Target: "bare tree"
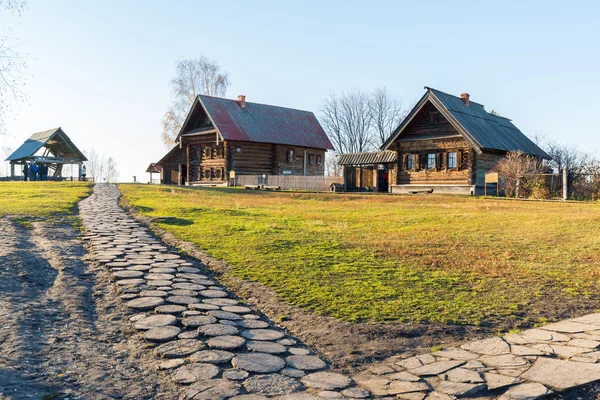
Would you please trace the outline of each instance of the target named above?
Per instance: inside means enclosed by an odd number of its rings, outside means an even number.
[[[342,176],[342,166],[338,164],[337,158],[338,154],[332,151],[328,151],[325,155],[325,176]]]
[[[117,179],[119,175],[116,162],[112,157],[109,157],[106,162],[106,178],[107,182],[111,182]]]
[[[8,29],[6,28],[0,32],[0,135],[5,134],[5,122],[9,108],[27,100],[27,96],[23,89],[26,82],[26,73],[27,65],[25,61],[25,56],[18,51],[18,47],[20,43],[19,39],[12,37],[14,27]],[[0,0],[0,10],[10,11],[14,14],[21,15],[27,4],[26,0]]]
[[[408,113],[402,109],[402,103],[400,99],[391,95],[388,91],[386,87],[381,87],[374,90],[370,97],[370,115],[375,132],[374,139],[374,146],[380,148]]]
[[[171,80],[172,92],[173,100],[171,105],[165,113],[163,119],[163,130],[162,137],[163,143],[168,147],[173,147],[176,137],[195,99],[198,94],[204,94],[212,96],[225,96],[228,87],[230,83],[228,73],[222,70],[220,66],[215,62],[205,57],[201,56],[195,59],[185,59],[177,62],[176,67],[176,78]]]
[[[85,151],[86,158],[88,159],[86,167],[86,172],[88,177],[92,177],[94,181],[98,181],[101,179],[104,169],[104,157],[99,154],[95,149],[90,149],[89,151]]]
[[[373,149],[373,136],[371,111],[369,95],[356,89],[349,92],[344,92],[338,97],[334,92],[323,103],[321,110],[321,121],[325,129],[332,141],[335,148],[338,153],[350,153],[367,151]]]
[[[521,197],[524,193],[522,189],[526,187],[530,189],[537,183],[538,176],[543,170],[543,165],[541,160],[529,155],[527,155],[520,151],[514,151],[509,153],[494,166],[494,170],[499,173],[506,195],[510,197]]]

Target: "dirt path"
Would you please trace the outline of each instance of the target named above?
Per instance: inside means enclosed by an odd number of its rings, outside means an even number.
[[[107,273],[100,268],[85,264],[82,260],[87,253],[77,238],[79,232],[67,223],[34,222],[32,228],[22,226],[9,218],[0,218],[0,399],[105,399],[128,398],[177,398],[177,387],[155,372],[137,340],[127,333],[131,328],[109,283]]]

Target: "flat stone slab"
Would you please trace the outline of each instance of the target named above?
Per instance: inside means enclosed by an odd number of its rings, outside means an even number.
[[[229,379],[232,380],[243,380],[247,378],[248,378],[249,374],[248,372],[242,370],[238,370],[234,369],[232,370],[228,370],[223,372],[223,378]]]
[[[124,270],[120,271],[114,271],[112,276],[116,278],[114,279],[127,279],[138,278],[143,277],[144,273],[140,271],[130,270]]]
[[[212,304],[220,306],[235,305],[239,304],[237,300],[226,298],[214,298],[212,299],[204,299],[203,302],[208,304]]]
[[[167,291],[157,290],[143,290],[138,294],[142,297],[164,297],[168,296],[168,292]]]
[[[239,332],[237,328],[233,326],[221,324],[215,324],[209,324],[198,327],[198,333],[205,336],[218,336],[235,335]]]
[[[215,305],[203,303],[195,303],[193,304],[189,304],[188,307],[191,310],[207,311],[220,309],[220,307]]]
[[[237,321],[237,325],[243,328],[250,329],[262,329],[267,328],[270,326],[267,322],[259,320],[249,320],[245,319],[243,320]]]
[[[510,348],[509,344],[502,339],[498,337],[492,337],[494,338],[485,339],[468,343],[461,346],[462,349],[472,352],[485,355],[497,355],[510,353]]]
[[[522,382],[522,380],[518,378],[492,373],[484,373],[484,377],[487,384],[489,390],[492,390],[504,387],[509,386]]]
[[[219,368],[213,364],[198,363],[194,364],[190,364],[184,365],[178,368],[174,373],[173,378],[176,382],[181,383],[187,384],[192,383],[199,381],[211,379],[215,377],[219,372]]]
[[[483,384],[474,384],[457,382],[447,381],[441,381],[436,387],[436,391],[447,394],[452,396],[461,397],[465,397],[473,395],[485,389],[487,385]]]
[[[272,354],[281,354],[287,351],[286,347],[278,343],[267,342],[263,341],[247,341],[246,346],[248,350],[255,352],[265,353]]]
[[[303,385],[295,379],[278,374],[269,374],[265,375],[256,375],[244,381],[243,385],[249,393],[261,394],[267,396],[286,395],[303,389]],[[295,397],[289,397],[289,400],[302,400],[302,395],[301,393],[293,395]],[[317,397],[311,396],[310,399],[318,399]]]
[[[239,315],[239,314],[218,310],[211,310],[213,311],[208,311],[207,314],[211,315],[219,319],[231,320],[232,321],[242,320],[244,318]]]
[[[223,306],[222,309],[224,311],[240,314],[244,314],[251,313],[252,311],[249,307],[243,306]]]
[[[286,335],[283,332],[271,329],[252,329],[250,330],[245,330],[241,332],[241,336],[247,339],[265,341],[272,341],[280,339]]]
[[[210,338],[207,342],[207,345],[212,348],[226,350],[231,350],[236,349],[242,347],[245,343],[245,339],[239,336],[218,336]]]
[[[463,360],[467,361],[476,359],[480,357],[480,355],[464,350],[460,349],[448,348],[450,349],[445,349],[432,353],[433,356],[443,357],[456,360]]]
[[[480,360],[485,365],[498,368],[513,368],[527,366],[528,364],[527,360],[521,357],[508,354],[503,355],[482,357]]]
[[[599,328],[593,325],[570,321],[566,320],[541,327],[540,328],[544,330],[559,332],[564,333],[578,333],[595,330]]]
[[[336,373],[328,372],[316,372],[305,376],[300,379],[303,384],[308,387],[312,388],[328,390],[343,389],[347,387],[352,383],[351,379],[344,375]]]
[[[541,383],[562,391],[574,387],[600,380],[600,365],[597,364],[583,363],[540,357],[536,361],[532,367],[521,376],[521,378],[532,381]]]
[[[192,290],[180,289],[175,289],[171,291],[168,293],[172,296],[190,296],[194,297],[197,296],[197,292]]]
[[[518,333],[520,334],[511,334],[503,336],[507,342],[517,344],[529,344],[533,343],[556,342],[565,342],[572,339],[568,336],[560,333],[539,329],[531,329]]]
[[[173,286],[176,289],[188,290],[199,291],[206,289],[206,287],[198,284],[192,283],[187,283],[183,282],[185,283],[174,283]]]
[[[170,274],[160,273],[153,273],[153,272],[146,275],[145,278],[151,280],[171,280],[175,277],[174,276]]]
[[[148,310],[152,310],[156,307],[161,305],[165,303],[165,300],[159,297],[143,297],[127,302],[126,305],[128,307],[137,310],[144,311]]]
[[[353,388],[345,389],[341,391],[342,395],[347,397],[348,398],[357,399],[361,399],[369,397],[369,393],[367,390],[360,388],[355,387]]]
[[[326,366],[325,362],[319,358],[315,356],[305,355],[292,355],[285,359],[286,364],[293,368],[303,370],[305,371],[310,370],[317,370],[325,368]]]
[[[543,385],[539,383],[524,383],[511,388],[498,398],[500,400],[533,400],[552,393],[552,391]]]
[[[177,322],[177,318],[174,316],[166,314],[161,315],[152,315],[141,319],[137,321],[134,325],[135,329],[142,330],[147,330],[153,328],[168,326],[173,325]]]
[[[234,354],[230,352],[222,350],[203,350],[190,355],[190,361],[195,362],[204,363],[208,363],[217,364],[229,362],[234,356]]]
[[[205,325],[217,323],[217,319],[215,317],[206,315],[198,315],[196,316],[192,316],[183,318],[181,322],[185,326],[191,328],[196,328]]]
[[[187,310],[187,308],[183,306],[179,305],[163,305],[158,307],[154,310],[158,313],[165,314],[179,314],[186,310]]]
[[[200,295],[209,298],[223,298],[228,297],[228,295],[225,291],[219,290],[204,290],[199,292]]]
[[[190,296],[170,296],[166,298],[167,302],[180,305],[186,305],[195,303],[199,303],[200,301],[198,298]]]
[[[420,376],[426,376],[437,375],[445,372],[451,369],[459,366],[465,363],[464,361],[460,360],[451,360],[447,361],[441,361],[428,364],[422,366],[411,370],[409,372],[415,375]]]
[[[286,363],[279,357],[270,354],[262,353],[248,353],[246,354],[242,354],[235,356],[232,360],[232,365],[235,367],[249,372],[262,373],[276,372],[282,370]]]
[[[159,327],[152,328],[146,331],[144,338],[149,341],[158,342],[167,342],[174,339],[178,336],[181,331],[181,329],[177,327],[173,326],[165,326]]]
[[[133,278],[135,279],[124,279],[118,280],[117,279],[116,284],[120,286],[139,286],[146,283],[146,279],[137,278]]]
[[[459,367],[454,369],[450,370],[443,374],[444,379],[455,382],[464,383],[484,383],[485,381],[478,372],[471,370]]]
[[[199,340],[193,339],[179,339],[181,340],[176,340],[163,344],[159,346],[155,349],[156,354],[160,357],[167,358],[177,358],[186,357],[203,349],[205,346],[203,342]]]

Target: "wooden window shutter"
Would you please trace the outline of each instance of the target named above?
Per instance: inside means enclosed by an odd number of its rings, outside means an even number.
[[[456,165],[457,169],[461,169],[462,167],[463,152],[464,151],[460,150],[458,151],[457,152],[457,156]]]
[[[443,152],[442,154],[441,152],[436,154],[436,170],[438,170],[438,171],[442,169],[443,157]]]
[[[464,169],[468,169],[469,165],[469,153],[467,152],[463,152],[462,157],[461,163],[461,167]]]

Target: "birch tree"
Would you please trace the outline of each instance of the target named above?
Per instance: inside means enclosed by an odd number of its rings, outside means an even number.
[[[163,123],[162,141],[168,148],[172,147],[175,143],[176,138],[194,101],[198,94],[223,97],[226,95],[226,91],[230,83],[228,72],[222,70],[220,66],[215,62],[205,57],[201,56],[194,59],[187,59],[181,60],[176,63],[176,77],[171,80],[172,96],[172,103],[164,114]]]

